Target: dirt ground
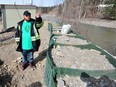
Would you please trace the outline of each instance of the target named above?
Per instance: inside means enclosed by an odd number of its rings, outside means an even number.
[[[46,54],[48,46],[49,38],[49,34],[47,30],[48,23],[46,22],[45,22],[43,27],[38,31],[40,31],[41,45],[39,51],[34,53],[34,59],[36,66],[36,67],[37,68],[33,69],[29,67],[28,67],[23,71],[20,70],[19,65],[19,64],[21,60],[21,53],[15,51],[16,47],[16,44],[14,40],[14,36],[13,38],[15,32],[13,31],[0,34],[0,41],[1,39],[0,46],[0,53],[1,57],[0,58],[2,62],[3,60],[3,64],[0,66],[0,70],[4,72],[0,72],[0,77],[4,77],[3,79],[1,78],[0,79],[0,87],[2,86],[3,87],[45,87],[44,78],[44,67],[46,59]],[[4,38],[5,38],[5,40],[1,40]],[[4,78],[8,79],[6,81]],[[12,38],[8,38],[10,37],[12,36]],[[3,71],[4,70],[6,71]],[[7,74],[4,74],[5,73]]]

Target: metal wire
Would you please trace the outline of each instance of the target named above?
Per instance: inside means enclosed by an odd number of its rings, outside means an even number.
[[[18,15],[21,21],[21,16],[19,11],[15,3],[14,4],[14,5],[18,14]]]

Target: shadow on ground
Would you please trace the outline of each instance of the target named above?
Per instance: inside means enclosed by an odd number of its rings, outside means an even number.
[[[103,75],[100,77],[99,78],[91,77],[86,73],[83,72],[81,75],[80,79],[88,85],[85,87],[116,87],[116,82],[108,77],[109,76]]]
[[[6,73],[3,74],[5,75],[0,76],[0,87],[2,86],[3,87],[10,87],[12,79],[12,76],[10,74]]]
[[[31,84],[27,87],[42,87],[42,84],[40,82],[36,82]]]
[[[37,56],[34,60],[34,63],[37,64],[38,62],[43,60],[43,58],[44,60],[47,55],[47,49],[46,49],[42,51],[41,51],[38,56],[38,58]]]
[[[0,66],[3,65],[4,61],[0,60]]]
[[[12,75],[10,71],[8,71],[7,67],[4,67],[3,63],[4,65],[4,61],[0,60],[0,87],[10,87],[12,79]]]

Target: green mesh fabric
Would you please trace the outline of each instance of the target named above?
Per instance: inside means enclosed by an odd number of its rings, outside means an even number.
[[[57,77],[62,75],[62,76],[66,75],[75,76],[80,76],[82,72],[84,72],[91,76],[97,77],[99,76],[106,75],[113,79],[116,79],[116,69],[112,70],[87,70],[75,69],[64,67],[59,67],[55,66],[52,60],[51,54],[51,50],[53,47],[54,46],[61,45],[59,46],[71,46],[69,45],[66,44],[56,43],[53,39],[54,36],[59,36],[59,34],[53,34],[52,31],[53,31],[52,28],[53,28],[52,24],[49,23],[48,26],[48,30],[50,33],[49,47],[47,53],[47,58],[45,68],[45,79],[46,87],[57,87],[56,83],[56,79]],[[95,45],[90,43],[91,44],[83,45],[70,45],[72,46],[73,46],[83,49],[93,49],[101,52],[101,55],[106,55],[106,57],[111,64],[115,67],[116,67],[116,59],[111,54],[99,47]],[[77,38],[84,39],[82,35],[78,34],[74,37]]]

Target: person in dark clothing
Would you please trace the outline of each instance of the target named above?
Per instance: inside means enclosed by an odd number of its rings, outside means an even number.
[[[40,14],[38,13],[35,18],[36,19],[32,19],[31,17],[31,13],[29,11],[25,11],[23,14],[24,19],[19,22],[18,23],[15,35],[15,41],[16,41],[18,46],[17,47],[16,51],[21,52],[22,54],[22,69],[23,71],[28,63],[30,67],[33,67],[34,66],[33,59],[33,55],[35,51],[38,51],[40,44],[40,37],[38,29],[40,29],[43,25],[44,23],[42,19]]]

